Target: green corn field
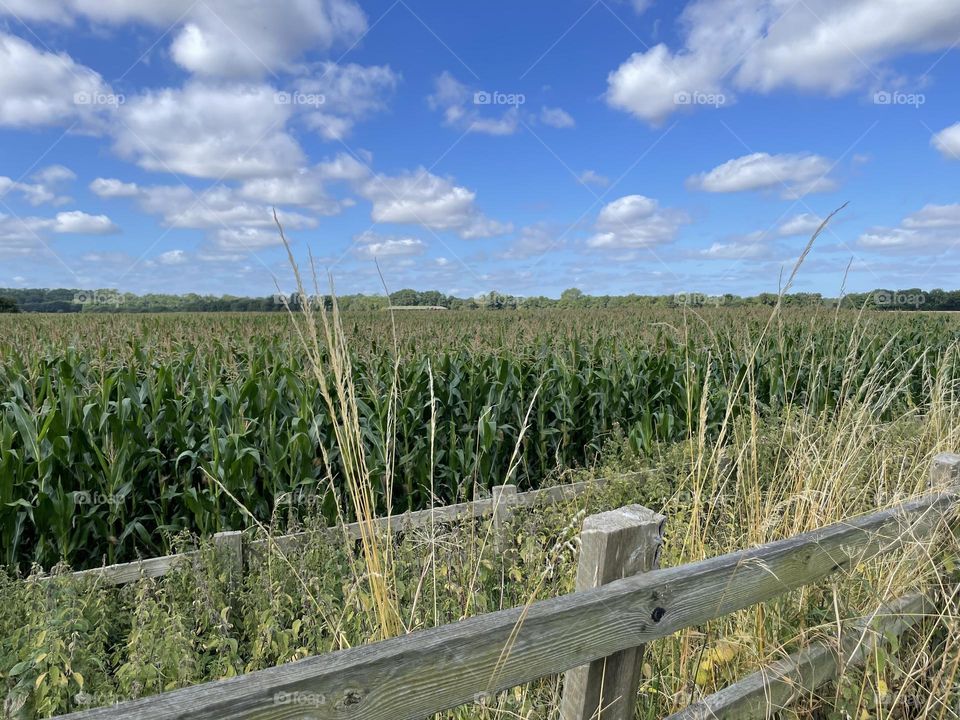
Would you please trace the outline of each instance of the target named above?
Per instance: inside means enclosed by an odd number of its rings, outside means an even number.
[[[948,314],[787,311],[764,334],[769,312],[720,308],[694,313],[676,309],[407,314],[398,315],[396,344],[387,313],[344,315],[363,436],[379,509],[405,510],[429,505],[432,485],[436,502],[454,502],[508,479],[514,447],[521,443],[512,482],[533,488],[564,468],[592,465],[610,439],[618,436],[641,456],[659,443],[687,439],[704,421],[709,433],[723,424],[727,410],[775,412],[786,406],[834,413],[868,387],[885,387],[889,396],[877,404],[880,421],[926,404],[936,371],[957,374],[949,349],[960,331],[960,320]],[[181,530],[204,535],[248,526],[252,520],[223,491],[233,494],[258,520],[269,521],[280,508],[294,513],[316,508],[331,521],[350,510],[342,492],[340,460],[331,421],[287,316],[279,314],[140,316],[0,316],[0,556],[7,568],[49,567],[61,561],[79,569],[163,554]],[[390,400],[397,352],[396,439],[388,454]],[[386,497],[385,475],[388,460],[393,462],[392,498]]]

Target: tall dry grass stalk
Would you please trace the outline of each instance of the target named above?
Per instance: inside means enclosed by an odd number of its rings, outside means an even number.
[[[394,404],[397,391],[396,365],[390,393],[390,406],[386,442],[386,459],[384,475],[380,484],[372,476],[367,461],[349,351],[331,278],[329,282],[332,308],[329,312],[324,306],[318,308],[310,301],[301,302],[301,312],[286,306],[332,422],[343,474],[342,481],[348,495],[355,518],[359,525],[361,554],[365,567],[363,573],[357,572],[368,587],[379,637],[386,638],[401,634],[403,628],[396,588],[396,578],[392,559],[393,542],[390,530],[378,531],[376,486],[382,487],[389,515],[393,481],[393,440],[391,429],[395,421]],[[302,298],[309,298],[300,270],[275,211],[274,218],[295,277],[298,294]],[[312,255],[310,265],[314,297],[323,298]],[[325,446],[320,445],[326,467],[332,468],[331,459]]]

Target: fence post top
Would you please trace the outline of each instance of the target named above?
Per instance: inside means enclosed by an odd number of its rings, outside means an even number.
[[[936,454],[930,466],[929,479],[929,483],[932,488],[942,484],[956,485],[960,485],[960,454],[944,452]]]
[[[641,505],[629,505],[617,509],[588,516],[583,523],[583,532],[607,532],[634,527],[652,525],[656,526],[658,533],[662,534],[663,528],[666,521],[666,517]]]

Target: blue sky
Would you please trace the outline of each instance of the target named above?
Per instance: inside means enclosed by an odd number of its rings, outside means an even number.
[[[271,217],[276,207],[299,259],[312,252],[321,271],[332,272],[339,292],[380,292],[376,259],[391,290],[409,286],[467,296],[486,291],[553,295],[573,285],[590,293],[775,292],[822,217],[845,202],[850,203],[819,240],[797,279],[796,289],[838,294],[849,263],[848,291],[887,287],[958,288],[960,237],[960,0],[693,0],[585,0],[461,3],[409,0],[169,0],[0,0],[0,287],[113,287],[124,291],[261,295],[290,287],[291,274]]]

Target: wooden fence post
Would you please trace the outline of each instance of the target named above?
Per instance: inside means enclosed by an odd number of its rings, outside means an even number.
[[[229,565],[228,569],[231,577],[235,580],[239,578],[243,570],[243,531],[222,531],[214,534],[213,539],[214,547],[220,557],[224,559]]]
[[[581,550],[576,581],[576,592],[589,590],[619,579],[653,570],[658,566],[665,517],[639,505],[631,505],[619,509],[594,515],[585,519],[581,536]],[[622,651],[566,672],[561,707],[561,720],[629,720],[633,718],[642,665],[643,646]]]
[[[960,485],[960,455],[949,453],[939,453],[934,458],[931,464],[929,478],[929,485],[934,488],[941,485]]]
[[[507,544],[506,527],[513,513],[513,509],[516,502],[517,490],[516,485],[502,485],[492,487],[492,504],[493,508],[492,521],[493,544],[495,552],[500,553]]]

